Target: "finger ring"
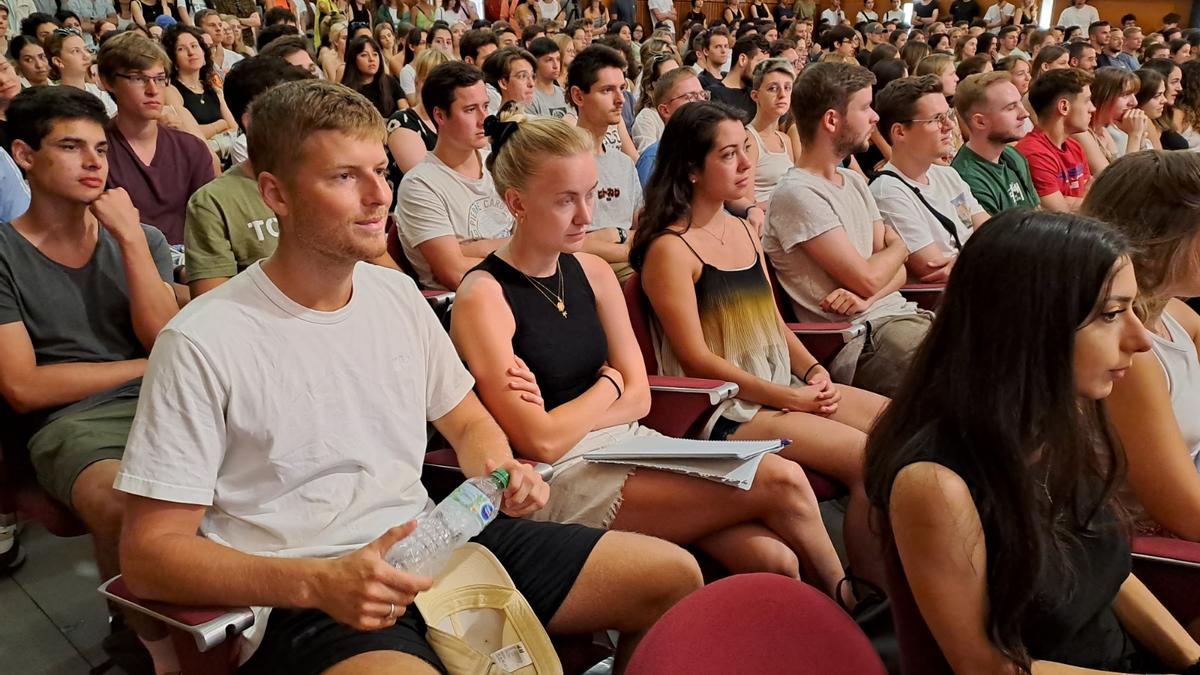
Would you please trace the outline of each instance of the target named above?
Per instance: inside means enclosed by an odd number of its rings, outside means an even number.
[[[387,616],[388,619],[392,619],[394,617],[395,613],[395,605],[394,603],[390,603],[390,607],[389,612]]]

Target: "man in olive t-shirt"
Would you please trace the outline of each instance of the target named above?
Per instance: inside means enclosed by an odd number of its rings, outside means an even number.
[[[188,201],[185,225],[185,253],[189,287],[194,298],[214,288],[259,260],[270,256],[276,248],[279,234],[276,216],[262,199],[248,161],[234,166],[196,192]]]

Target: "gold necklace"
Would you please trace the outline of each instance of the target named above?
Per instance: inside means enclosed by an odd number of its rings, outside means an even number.
[[[702,227],[696,229],[705,233],[719,241],[722,246],[724,246],[728,223],[728,219],[722,217],[723,222],[721,235],[719,236]]]
[[[556,294],[537,280],[523,272],[522,273],[532,286],[542,294],[548,302],[555,306],[556,310],[562,314],[563,318],[567,318],[568,314],[565,305],[564,282],[564,278],[562,274],[561,266],[556,266],[556,275],[558,279],[558,293]]]

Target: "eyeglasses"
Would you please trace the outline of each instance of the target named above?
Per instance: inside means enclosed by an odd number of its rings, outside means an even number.
[[[689,92],[678,95],[667,100],[665,103],[668,104],[680,99],[685,99],[685,103],[705,101],[710,100],[710,92],[707,90],[702,90],[697,92]]]
[[[915,119],[903,121],[906,124],[916,124],[914,123],[928,124],[932,123],[939,127],[952,126],[954,118],[952,113],[947,112],[945,113],[940,113],[932,118],[924,119]]]
[[[126,80],[137,86],[145,87],[152,81],[157,87],[163,87],[168,83],[169,79],[166,74],[151,76],[147,76],[139,74],[114,73],[115,77]]]
[[[82,33],[79,28],[67,27],[60,27],[55,29],[52,34],[62,37],[68,37],[73,36],[82,37]]]

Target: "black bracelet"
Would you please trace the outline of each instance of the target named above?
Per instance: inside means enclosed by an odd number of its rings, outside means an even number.
[[[1200,660],[1198,660],[1187,668],[1183,670],[1181,675],[1200,675]]]
[[[801,379],[806,385],[809,384],[808,377],[814,369],[820,367],[821,364],[818,362],[814,362],[806,371],[804,375]]]
[[[623,393],[622,389],[612,377],[607,374],[602,373],[601,377],[606,379],[612,383],[617,392],[617,399],[620,399]]]

